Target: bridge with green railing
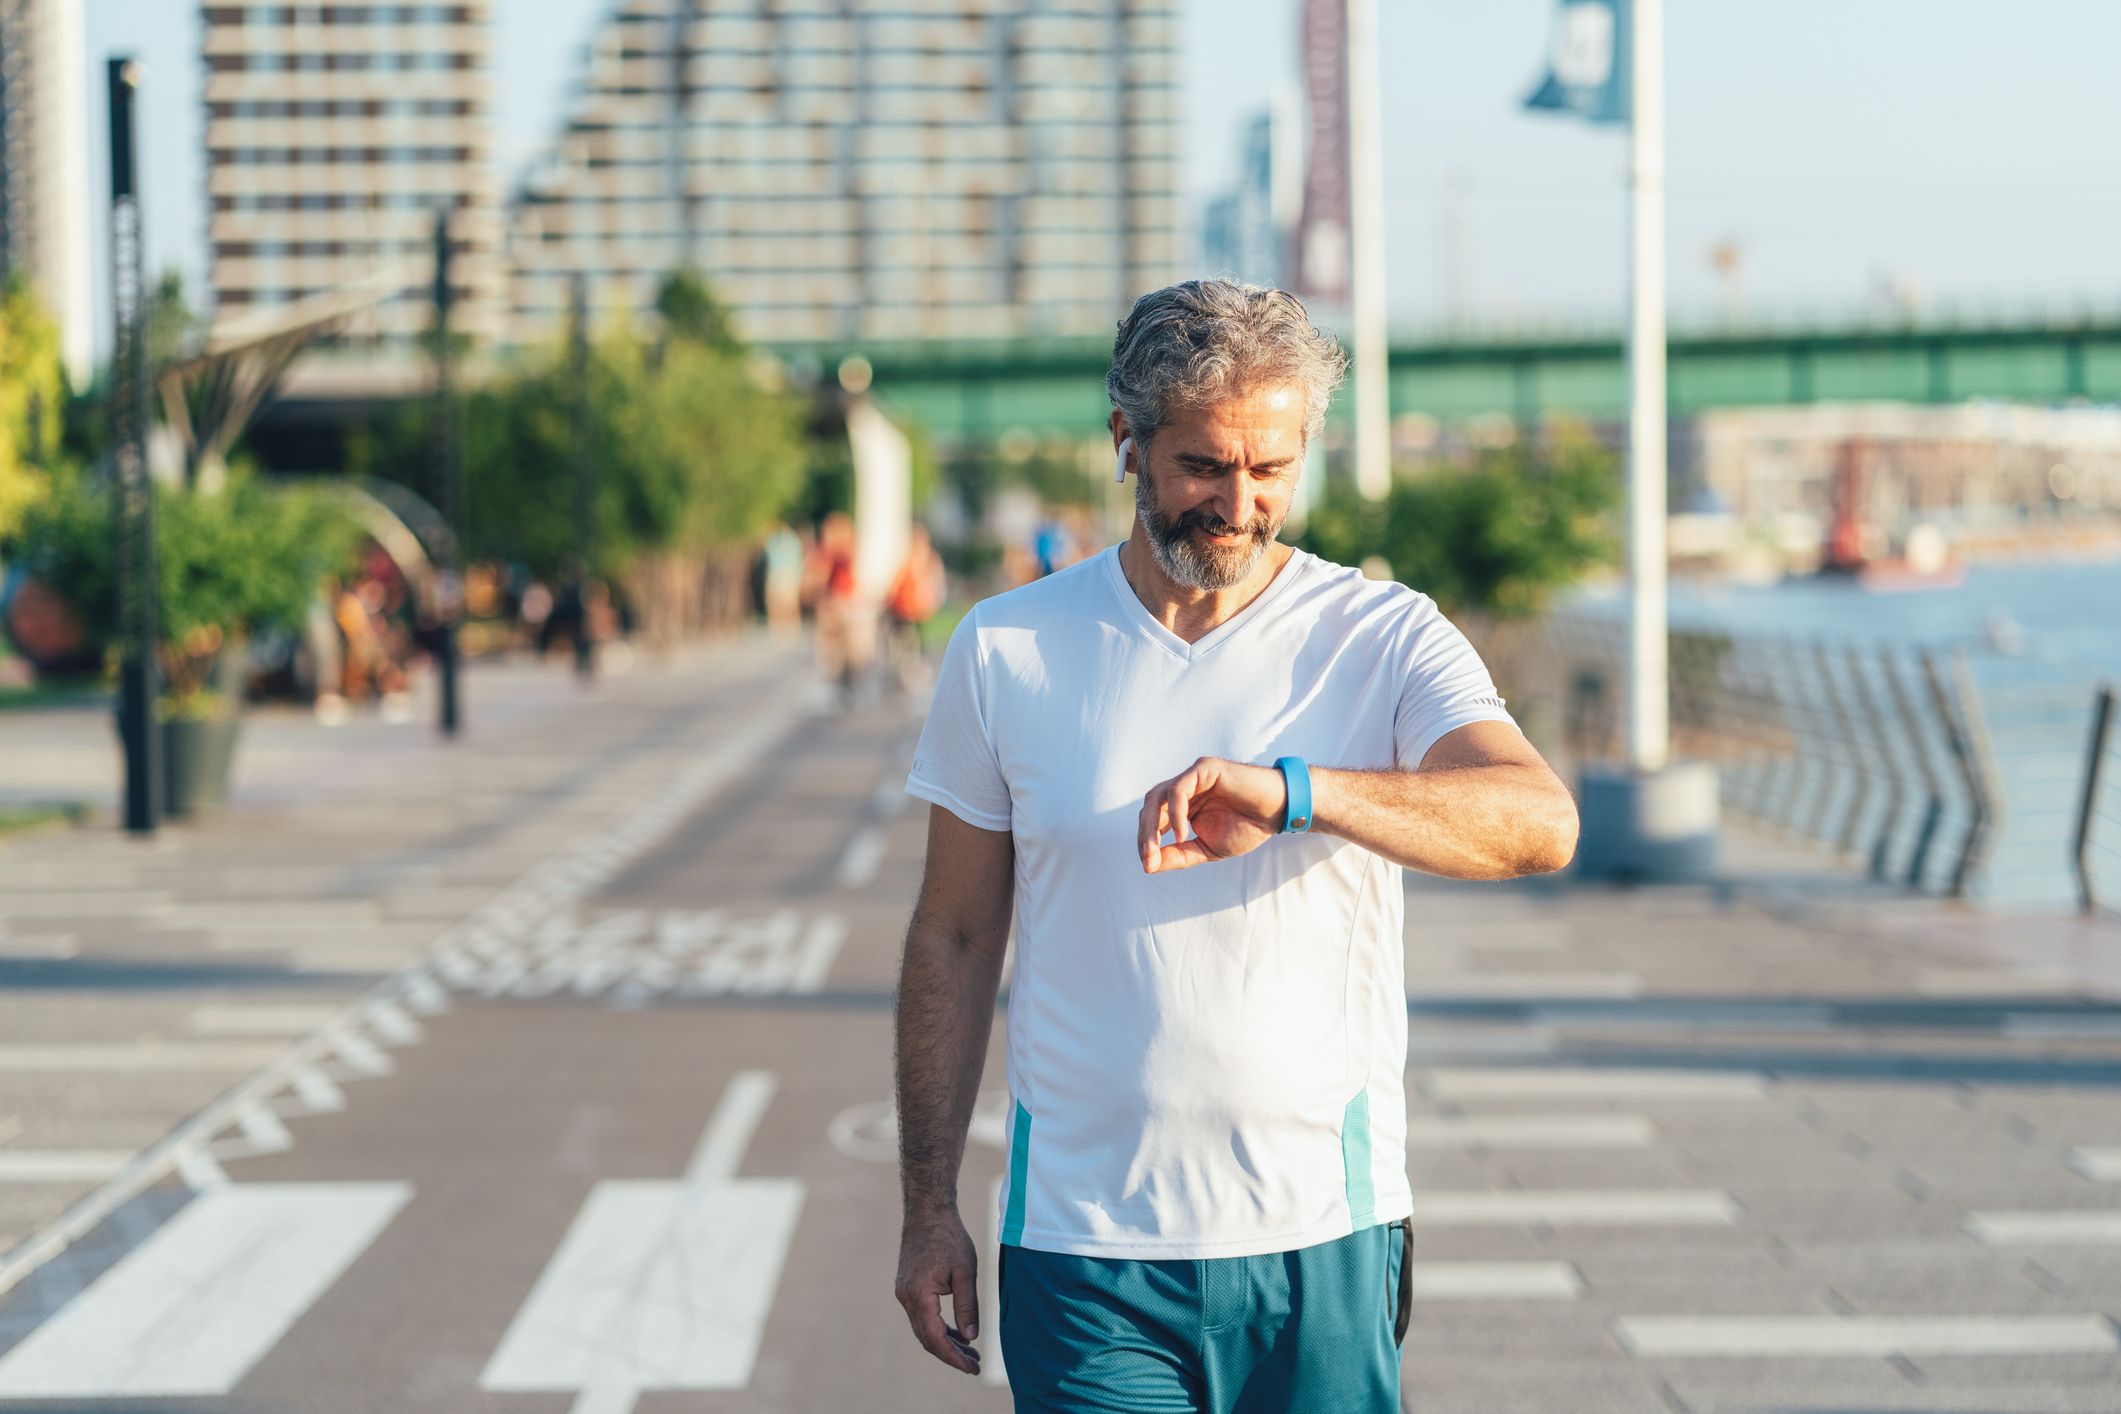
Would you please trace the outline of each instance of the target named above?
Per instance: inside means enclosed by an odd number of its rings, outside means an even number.
[[[1983,398],[2036,403],[2121,402],[2121,310],[2030,318],[1680,332],[1668,341],[1668,401],[1675,416],[1711,408],[1884,400],[1935,404]],[[1019,429],[1039,436],[1093,434],[1108,414],[1102,385],[1110,347],[1104,341],[1048,340],[1034,343],[937,343],[797,350],[828,373],[851,353],[869,361],[875,396],[943,442],[980,442]],[[1501,415],[1525,422],[1559,413],[1597,421],[1623,417],[1627,403],[1623,346],[1617,332],[1518,336],[1449,336],[1395,341],[1389,357],[1393,413],[1417,413],[1452,420]]]

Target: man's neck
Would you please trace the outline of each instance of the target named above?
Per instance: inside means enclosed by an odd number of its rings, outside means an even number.
[[[1200,590],[1177,583],[1162,569],[1138,517],[1130,535],[1119,551],[1119,564],[1128,584],[1151,616],[1188,644],[1196,642],[1251,604],[1274,580],[1293,553],[1292,548],[1273,541],[1250,575],[1238,584],[1222,590]]]

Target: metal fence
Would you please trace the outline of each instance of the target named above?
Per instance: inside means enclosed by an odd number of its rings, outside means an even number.
[[[2121,717],[2111,690],[2072,668],[1991,652],[1683,631],[1670,635],[1674,753],[1719,763],[1725,808],[1822,847],[1882,880],[2001,908],[2113,908],[2121,902]],[[1624,685],[1624,627],[1602,616],[1557,615],[1549,621],[1538,686],[1520,683],[1560,704],[1559,737],[1579,760],[1620,754]]]

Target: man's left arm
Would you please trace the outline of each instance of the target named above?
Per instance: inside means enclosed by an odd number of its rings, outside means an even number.
[[[1571,793],[1513,723],[1486,719],[1461,726],[1437,741],[1415,769],[1359,770],[1311,766],[1312,830],[1344,838],[1405,867],[1456,879],[1500,879],[1559,870],[1572,859],[1578,835],[1578,813]],[[1203,757],[1190,768],[1147,792],[1140,817],[1138,842],[1145,872],[1167,872],[1248,852],[1282,830],[1287,800],[1286,784],[1276,768]],[[1173,832],[1175,844],[1160,844],[1164,831]]]
[[[1312,831],[1337,835],[1408,868],[1453,878],[1498,879],[1559,871],[1574,857],[1579,816],[1571,793],[1513,723],[1479,721],[1457,728],[1438,741],[1414,771],[1312,768]]]

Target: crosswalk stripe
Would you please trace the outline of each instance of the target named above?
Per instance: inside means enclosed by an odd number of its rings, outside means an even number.
[[[0,1149],[0,1183],[69,1183],[100,1182],[119,1170],[132,1157],[131,1152],[122,1150],[32,1151]]]
[[[404,1183],[273,1183],[221,1187],[198,1197],[58,1313],[0,1358],[0,1395],[11,1399],[224,1396],[372,1242],[412,1194]]]
[[[1503,1190],[1428,1191],[1416,1194],[1411,1219],[1416,1225],[1447,1226],[1533,1223],[1606,1226],[1666,1225],[1715,1226],[1733,1224],[1740,1210],[1728,1194],[1715,1189],[1576,1190]]]
[[[273,1036],[294,1037],[308,1034],[331,1021],[341,1009],[328,1005],[263,1005],[226,1004],[198,1006],[187,1017],[189,1029],[198,1034],[216,1036]]]
[[[1426,1149],[1457,1147],[1590,1149],[1643,1147],[1654,1141],[1656,1126],[1643,1114],[1549,1114],[1460,1116],[1409,1120],[1408,1137],[1409,1148]]]
[[[1583,1280],[1573,1265],[1564,1261],[1507,1261],[1415,1262],[1410,1283],[1414,1297],[1427,1300],[1565,1300],[1578,1298],[1583,1292]]]
[[[69,1042],[65,1043],[25,1043],[0,1045],[0,1072],[48,1073],[69,1071],[98,1072],[221,1069],[248,1070],[264,1064],[281,1054],[281,1045],[207,1042],[130,1042],[108,1043]]]
[[[776,1085],[770,1072],[743,1072],[733,1078],[682,1180],[666,1182],[608,1181],[597,1184],[483,1371],[479,1385],[490,1392],[576,1392],[575,1414],[625,1414],[645,1390],[732,1390],[748,1384],[804,1197],[805,1184],[788,1178],[733,1179]]]
[[[1975,1211],[1969,1215],[1965,1229],[1980,1242],[1992,1246],[2083,1245],[2110,1246],[2121,1245],[2121,1210],[2080,1210]]]
[[[1766,1094],[1766,1078],[1756,1072],[1671,1070],[1577,1069],[1536,1067],[1499,1069],[1437,1069],[1426,1076],[1422,1087],[1435,1099],[1578,1098],[1657,1098],[1718,1100],[1756,1098]]]
[[[1623,1344],[1636,1356],[1688,1356],[1756,1357],[1769,1356],[1977,1356],[2111,1352],[2121,1347],[2114,1324],[2102,1315],[1897,1316],[1632,1316],[1619,1318],[1614,1327]]]
[[[2085,1177],[2098,1182],[2121,1182],[2121,1146],[2086,1146],[2072,1149],[2069,1160],[2070,1166]]]

